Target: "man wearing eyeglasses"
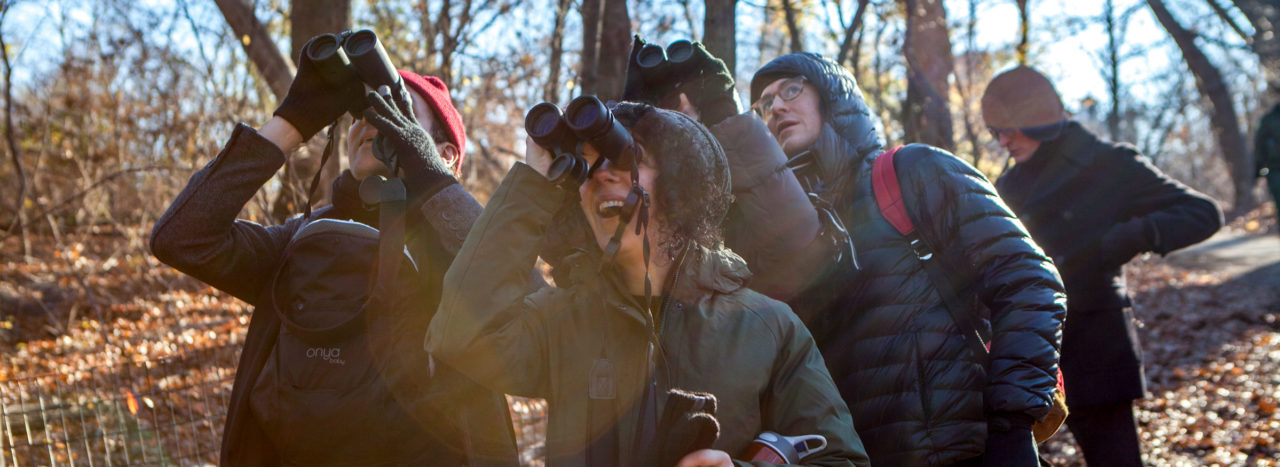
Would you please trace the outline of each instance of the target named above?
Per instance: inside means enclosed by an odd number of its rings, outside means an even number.
[[[1148,251],[1163,254],[1204,240],[1220,228],[1222,212],[1210,198],[1164,175],[1132,146],[1103,141],[1077,122],[1070,120],[1052,83],[1038,71],[1022,66],[1001,73],[990,82],[982,99],[983,118],[1000,145],[1008,151],[1016,164],[997,180],[998,192],[1060,269],[1071,308],[1063,333],[1061,363],[1070,415],[1067,421],[1089,465],[1141,465],[1140,447],[1131,403],[1145,394],[1142,359],[1130,301],[1126,293],[1122,266],[1137,255]]]
[[[775,58],[755,74],[750,88],[753,106],[788,159],[788,165],[814,203],[810,210],[835,219],[818,235],[836,235],[831,228],[845,226],[849,242],[835,245],[823,267],[808,271],[809,286],[791,304],[807,320],[874,464],[890,465],[1038,465],[1031,425],[1049,412],[1054,389],[1060,331],[1065,310],[1065,296],[1057,272],[981,174],[955,156],[927,145],[912,144],[896,150],[893,160],[907,212],[928,252],[899,233],[881,213],[872,184],[873,161],[885,154],[884,140],[851,72],[831,60],[807,52]],[[990,347],[989,353],[975,350],[969,334],[978,334]],[[926,260],[942,264],[947,277],[930,273]],[[957,323],[958,316],[974,316],[968,325]]]

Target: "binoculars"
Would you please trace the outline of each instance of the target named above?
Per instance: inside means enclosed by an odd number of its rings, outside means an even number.
[[[670,43],[665,49],[657,44],[645,44],[636,54],[634,60],[641,77],[652,93],[652,98],[658,100],[671,93],[685,81],[691,81],[700,75],[699,66],[711,58],[705,48],[688,40],[680,39]]]
[[[548,179],[558,185],[576,190],[604,160],[632,169],[636,163],[633,140],[628,130],[616,120],[610,109],[594,95],[585,95],[573,99],[563,113],[558,106],[549,102],[538,103],[528,111],[525,118],[525,129],[536,144],[552,152],[553,160],[547,172]],[[590,144],[602,158],[589,161],[582,155],[583,144]]]
[[[371,89],[376,89],[384,84],[396,91],[401,90],[401,78],[378,37],[372,30],[365,29],[353,32],[348,31],[339,35],[331,34],[322,34],[311,39],[304,47],[302,53],[316,65],[324,79],[334,85],[340,85],[350,79],[353,75]]]

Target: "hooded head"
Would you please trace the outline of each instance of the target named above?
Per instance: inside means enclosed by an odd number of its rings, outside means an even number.
[[[884,145],[877,120],[867,105],[854,77],[847,69],[831,60],[816,54],[804,52],[788,54],[772,60],[755,74],[751,83],[751,100],[753,104],[759,101],[765,89],[776,81],[802,76],[806,84],[816,91],[818,99],[818,113],[821,121],[819,133],[812,147],[788,151],[788,156],[794,156],[806,150],[816,151],[817,159],[825,179],[844,172],[855,161],[861,160]]]
[[[640,182],[651,193],[651,227],[657,227],[657,235],[651,230],[650,235],[660,240],[660,246],[666,257],[674,259],[687,245],[713,249],[722,241],[720,225],[732,200],[728,163],[722,148],[709,131],[695,120],[681,113],[657,108],[644,104],[624,102],[612,108],[613,115],[629,132],[642,154]],[[561,250],[582,237],[575,232],[593,231],[597,243],[605,242],[612,235],[616,220],[599,215],[604,208],[596,204],[624,199],[630,187],[630,169],[606,163],[596,170],[580,191],[581,206],[567,206],[559,212],[549,228],[547,240],[556,244],[544,244],[554,258],[568,253]],[[629,232],[624,238],[618,256],[639,248],[640,240]]]

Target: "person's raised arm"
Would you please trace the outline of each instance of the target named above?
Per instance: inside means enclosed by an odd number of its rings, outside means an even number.
[[[529,140],[526,163],[517,163],[507,175],[472,228],[445,277],[440,307],[427,332],[426,347],[431,354],[485,386],[511,394],[538,395],[547,392],[547,368],[550,357],[546,345],[549,327],[545,317],[569,307],[567,290],[546,288],[532,295],[528,293],[529,272],[536,259],[536,245],[556,211],[568,197],[567,192],[554,186],[544,176],[550,156]]]
[[[150,241],[153,254],[162,261],[196,278],[246,301],[255,301],[263,284],[261,275],[272,268],[296,225],[265,227],[252,222],[235,220],[240,211],[285,162],[286,154],[327,124],[335,120],[352,106],[351,97],[362,98],[362,85],[353,80],[340,86],[330,84],[322,79],[311,62],[304,59],[286,97],[275,112],[275,116],[256,131],[244,124],[238,125],[221,153],[211,162],[192,176],[188,184],[154,226]]]

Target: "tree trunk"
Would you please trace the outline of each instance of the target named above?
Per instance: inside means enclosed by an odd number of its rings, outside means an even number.
[[[979,117],[973,114],[972,96],[976,93],[977,82],[975,69],[978,65],[975,59],[977,53],[976,40],[977,0],[969,0],[967,4],[968,8],[968,17],[965,30],[965,51],[962,56],[963,72],[956,72],[956,88],[960,98],[961,115],[964,128],[964,138],[969,143],[971,154],[970,159],[974,168],[979,168],[984,156],[983,147],[980,142],[979,129],[983,127],[976,121]]]
[[[550,41],[550,50],[548,78],[544,87],[543,100],[550,102],[558,102],[559,91],[561,84],[560,72],[563,50],[564,28],[571,0],[558,0],[553,32]]]
[[[1170,13],[1162,0],[1146,0],[1157,19],[1175,41],[1196,81],[1197,87],[1204,98],[1208,100],[1210,123],[1218,141],[1218,146],[1230,170],[1234,190],[1233,209],[1237,213],[1252,208],[1255,203],[1251,193],[1254,182],[1252,167],[1243,136],[1240,130],[1231,94],[1220,72],[1194,42],[1195,35],[1182,27]]]
[[[784,16],[788,29],[791,52],[801,52],[805,50],[803,45],[802,32],[798,24],[798,16],[791,0],[780,0],[784,11]]]
[[[736,69],[736,6],[737,0],[705,0],[705,7],[703,44],[711,54],[723,60],[732,74]]]
[[[261,74],[277,98],[281,99],[286,95],[295,71],[292,61],[281,53],[264,26],[255,16],[249,0],[214,0],[234,34],[238,38],[255,69]]]
[[[581,12],[583,37],[580,64],[580,75],[579,82],[582,94],[590,94],[596,89],[597,85],[599,50],[604,13],[605,0],[582,0]]]
[[[27,193],[27,181],[14,129],[13,114],[12,77],[12,66],[8,53],[8,45],[3,36],[3,31],[0,27],[0,58],[3,60],[4,90],[5,104],[4,108],[5,116],[5,137],[17,180],[17,191],[14,201],[14,219],[6,229],[4,236],[0,238],[6,238],[14,232],[15,226],[19,233],[23,249],[23,261],[31,261],[31,246],[27,231],[25,204]],[[0,26],[8,15],[11,4],[7,2],[0,6]]]
[[[292,0],[290,12],[290,23],[291,57],[295,59],[300,56],[302,46],[311,38],[317,35],[327,33],[338,33],[349,28],[351,24],[351,0]]]
[[[1261,67],[1269,81],[1276,89],[1280,89],[1280,5],[1273,0],[1232,0],[1248,20],[1254,29],[1253,39],[1250,44],[1252,49],[1259,57]]]
[[[864,16],[866,8],[869,4],[869,0],[858,0],[858,6],[851,21],[846,30],[836,59],[837,63],[845,64],[847,60],[854,71],[855,77],[859,77],[859,57],[860,47],[856,47],[853,39],[856,30],[861,30]]]
[[[631,25],[626,0],[584,0],[582,8],[583,26],[583,48],[581,63],[581,82],[582,94],[593,94],[605,101],[618,99],[622,94],[626,67],[631,45]]]
[[[298,152],[286,161],[280,190],[272,204],[271,217],[278,222],[282,222],[302,210],[309,200],[313,206],[328,203],[331,197],[331,183],[340,173],[342,160],[345,155],[345,141],[346,130],[350,123],[349,118],[342,117],[333,132],[333,153],[321,170],[320,165],[324,147],[327,141],[326,132],[322,131],[305,144]],[[300,58],[303,46],[314,36],[326,33],[338,33],[351,27],[351,0],[292,0],[290,12],[290,27],[291,57]],[[322,171],[314,195],[308,191],[317,170]]]
[[[953,127],[949,105],[950,85],[948,79],[954,67],[944,7],[941,0],[905,0],[907,15],[907,27],[904,39],[904,54],[906,58],[908,74],[908,86],[907,99],[903,108],[904,135],[907,141],[929,144],[950,151],[954,151]]]
[[[1017,60],[1020,65],[1026,65],[1028,57],[1030,21],[1027,0],[1016,0],[1019,13],[1019,41],[1016,48]]]
[[[1121,57],[1119,47],[1119,41],[1113,0],[1107,0],[1104,7],[1104,22],[1106,26],[1108,37],[1107,53],[1108,57],[1108,69],[1107,74],[1108,90],[1111,101],[1111,107],[1106,119],[1107,128],[1112,141],[1122,141],[1120,126],[1121,100],[1120,70],[1119,70]]]

